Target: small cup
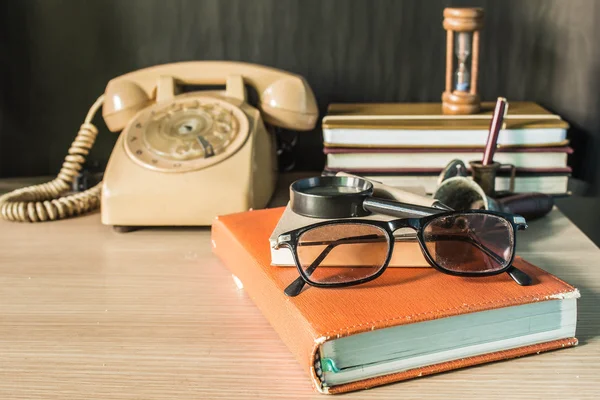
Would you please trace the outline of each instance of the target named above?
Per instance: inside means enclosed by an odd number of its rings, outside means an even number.
[[[476,183],[480,185],[486,195],[490,197],[495,197],[495,183],[497,172],[501,165],[499,162],[494,162],[489,165],[484,165],[479,161],[470,161],[469,163],[471,167],[473,179]]]

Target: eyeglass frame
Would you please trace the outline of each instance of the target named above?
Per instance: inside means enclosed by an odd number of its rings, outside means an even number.
[[[525,230],[528,226],[524,217],[514,214],[488,210],[466,210],[464,211],[453,211],[439,212],[425,216],[409,218],[400,218],[387,221],[363,219],[344,219],[323,221],[283,233],[278,236],[275,248],[286,247],[291,251],[300,276],[284,290],[285,294],[290,297],[294,297],[300,294],[305,284],[320,288],[327,288],[346,287],[358,285],[374,280],[383,274],[388,267],[393,253],[395,240],[393,233],[399,229],[406,228],[411,228],[415,230],[420,249],[429,265],[438,271],[452,276],[471,277],[486,277],[508,273],[515,282],[522,286],[529,286],[532,281],[528,275],[512,265],[515,257],[517,240],[516,231]],[[388,245],[388,252],[385,260],[379,271],[370,276],[347,282],[320,283],[311,281],[302,268],[298,255],[298,240],[302,234],[310,230],[324,226],[337,224],[358,224],[374,226],[386,232]],[[513,238],[511,258],[502,269],[498,270],[477,272],[465,272],[449,270],[438,265],[433,259],[426,248],[423,232],[425,227],[432,221],[441,217],[467,214],[475,214],[492,215],[503,219],[511,224]]]

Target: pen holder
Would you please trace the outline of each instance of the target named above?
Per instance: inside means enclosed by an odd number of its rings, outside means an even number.
[[[489,165],[484,165],[479,161],[470,161],[469,163],[471,167],[473,180],[481,187],[486,195],[490,197],[495,197],[495,183],[497,172],[500,168],[502,164],[495,162]]]

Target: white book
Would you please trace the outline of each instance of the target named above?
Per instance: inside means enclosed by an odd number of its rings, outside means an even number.
[[[494,107],[494,102],[483,102],[479,113],[470,115],[443,115],[440,103],[361,103],[331,104],[322,122],[323,138],[326,146],[339,147],[472,147],[481,148],[485,146],[489,132],[489,126]],[[557,115],[534,103],[528,102],[510,102],[498,140],[498,145],[508,147],[564,145],[568,142],[567,135],[568,124]]]
[[[515,193],[537,192],[549,194],[566,194],[568,191],[568,174],[560,175],[515,176]],[[378,175],[374,174],[353,172],[354,174],[359,175],[371,180],[378,181],[386,185],[397,187],[408,187],[421,185],[427,194],[433,194],[438,186],[438,174],[426,175],[421,174],[409,175]],[[508,191],[510,188],[510,177],[496,177],[496,191]]]
[[[476,130],[448,130],[442,131],[434,130],[366,129],[323,129],[324,144],[332,146],[369,146],[373,147],[400,146],[408,147],[435,146],[449,146],[480,147],[485,146],[489,133],[488,129]],[[530,129],[506,130],[502,129],[497,142],[499,146],[539,146],[560,143],[564,143],[566,139],[566,129]]]
[[[421,150],[407,151],[386,151],[385,149],[373,151],[358,149],[345,149],[341,151],[334,149],[325,149],[327,160],[327,168],[336,169],[352,169],[356,170],[373,169],[426,168],[432,169],[436,168],[443,169],[451,160],[460,159],[468,166],[470,161],[483,159],[483,151],[445,151],[429,152]],[[559,148],[552,151],[541,151],[497,152],[494,156],[494,161],[504,164],[511,164],[518,168],[566,168],[569,148]]]

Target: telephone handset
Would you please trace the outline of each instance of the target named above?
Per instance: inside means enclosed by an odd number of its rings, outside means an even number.
[[[47,183],[17,190],[0,197],[0,208],[3,218],[14,221],[33,222],[61,219],[91,211],[101,205],[102,223],[113,226],[192,225],[209,225],[217,215],[265,207],[274,190],[277,171],[274,140],[262,122],[294,130],[312,130],[316,124],[318,111],[314,94],[305,80],[300,76],[272,68],[251,64],[234,62],[202,61],[169,64],[151,67],[126,74],[109,81],[104,94],[93,105],[70,148],[57,178]],[[98,132],[91,122],[101,105],[106,126],[115,133],[122,130],[108,163],[102,183],[84,192],[68,195]],[[183,85],[225,85],[225,90],[206,90],[179,94],[179,88]],[[246,102],[245,84],[254,87],[259,97],[258,110]]]

